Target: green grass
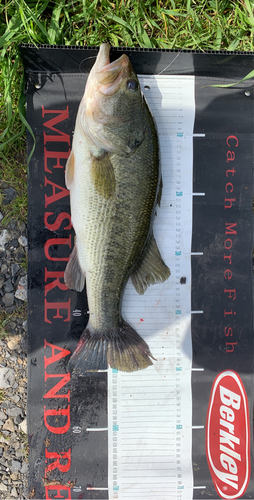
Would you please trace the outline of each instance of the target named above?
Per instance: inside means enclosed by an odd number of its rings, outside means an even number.
[[[22,93],[23,79],[23,69],[17,46],[22,43],[43,44],[88,45],[99,45],[106,40],[113,46],[134,46],[138,47],[210,50],[225,50],[254,51],[254,0],[87,0],[2,0],[0,7],[0,178],[17,190],[18,196],[7,208],[0,204],[0,211],[5,215],[0,228],[5,227],[11,219],[26,220],[27,213],[26,182],[25,98]]]
[[[27,193],[26,195],[27,179],[26,154],[25,136],[23,135],[18,138],[20,139],[8,142],[2,150],[0,150],[0,170],[1,174],[0,177],[1,181],[5,182],[8,187],[12,187],[17,191],[18,195],[11,204],[4,206],[1,203],[3,197],[0,191],[0,199],[1,211],[4,216],[2,223],[3,226],[7,226],[12,219],[17,219],[21,221],[26,221],[27,213]],[[16,122],[13,127],[21,128],[21,127],[17,116]]]
[[[20,306],[11,313],[7,313],[6,311],[2,310],[0,310],[0,340],[2,337],[6,337],[11,334],[9,332],[9,327],[8,323],[12,320],[16,320],[17,318],[25,320],[26,318],[26,306],[27,305],[23,304]]]
[[[113,46],[132,46],[165,48],[211,50],[230,50],[253,51],[254,10],[254,1],[248,0],[142,0],[92,0],[38,0],[37,2],[29,0],[5,0],[0,9],[0,93],[2,97],[0,107],[0,151],[4,151],[7,158],[13,158],[6,146],[24,137],[25,128],[20,118],[20,111],[24,112],[24,102],[18,103],[23,71],[18,51],[18,43],[81,45],[98,45],[107,39]],[[20,140],[19,147],[24,149],[24,141]]]

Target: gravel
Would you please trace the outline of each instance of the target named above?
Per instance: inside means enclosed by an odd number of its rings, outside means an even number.
[[[15,381],[15,372],[12,368],[6,367],[2,367],[4,368],[0,368],[0,389],[4,389],[11,388],[13,385]],[[7,357],[6,354],[10,354],[6,352],[5,357],[6,358],[8,359],[8,355]]]
[[[5,293],[2,298],[2,302],[3,302],[6,309],[8,311],[8,309],[7,308],[13,305],[14,303],[14,294],[12,293]]]
[[[26,389],[17,382],[21,379],[27,382],[27,322],[20,314],[20,306],[26,304],[27,296],[27,270],[21,266],[27,251],[27,233],[25,224],[12,220],[6,228],[2,226],[3,217],[0,212],[0,312],[10,313],[0,330],[0,470],[0,500],[7,500],[11,499],[26,500],[30,497],[27,484],[28,472],[28,454],[26,408]],[[0,189],[4,197],[3,205],[11,202],[17,195],[14,189],[0,183]]]

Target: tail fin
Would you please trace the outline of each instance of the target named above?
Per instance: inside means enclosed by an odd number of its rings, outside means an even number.
[[[72,372],[75,368],[76,372],[83,374],[87,371],[107,370],[108,366],[126,372],[131,372],[143,369],[153,364],[150,358],[154,359],[147,344],[129,324],[124,321],[122,327],[116,327],[110,331],[103,333],[89,329],[89,324],[83,332],[78,345],[75,351],[72,355],[69,361],[68,367]]]

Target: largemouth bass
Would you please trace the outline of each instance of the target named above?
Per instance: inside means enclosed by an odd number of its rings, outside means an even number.
[[[96,61],[89,75],[84,94],[78,110],[71,153],[66,165],[66,185],[70,191],[71,215],[76,235],[76,242],[65,271],[65,282],[68,288],[82,291],[86,283],[89,308],[89,321],[69,362],[70,370],[77,368],[83,373],[89,370],[107,369],[108,365],[121,371],[129,372],[143,369],[152,364],[152,355],[147,344],[123,318],[121,312],[121,303],[125,286],[130,276],[137,292],[142,295],[149,285],[165,281],[170,276],[170,271],[163,261],[154,238],[152,228],[156,207],[160,202],[162,184],[160,171],[158,139],[152,115],[141,92],[138,79],[126,54],[110,64],[109,58],[110,46],[105,42],[100,48]]]

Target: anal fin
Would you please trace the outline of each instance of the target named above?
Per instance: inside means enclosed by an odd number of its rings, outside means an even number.
[[[80,266],[79,260],[78,259],[77,246],[75,245],[70,256],[68,263],[65,270],[64,276],[64,280],[66,285],[69,289],[73,289],[79,292],[83,290],[85,283],[85,275]]]
[[[170,269],[166,265],[163,260],[161,256],[154,237],[152,234],[146,246],[141,262],[131,275],[132,282],[136,290],[140,295],[144,294],[148,286],[152,284],[161,283],[165,281],[169,278],[170,274]]]

